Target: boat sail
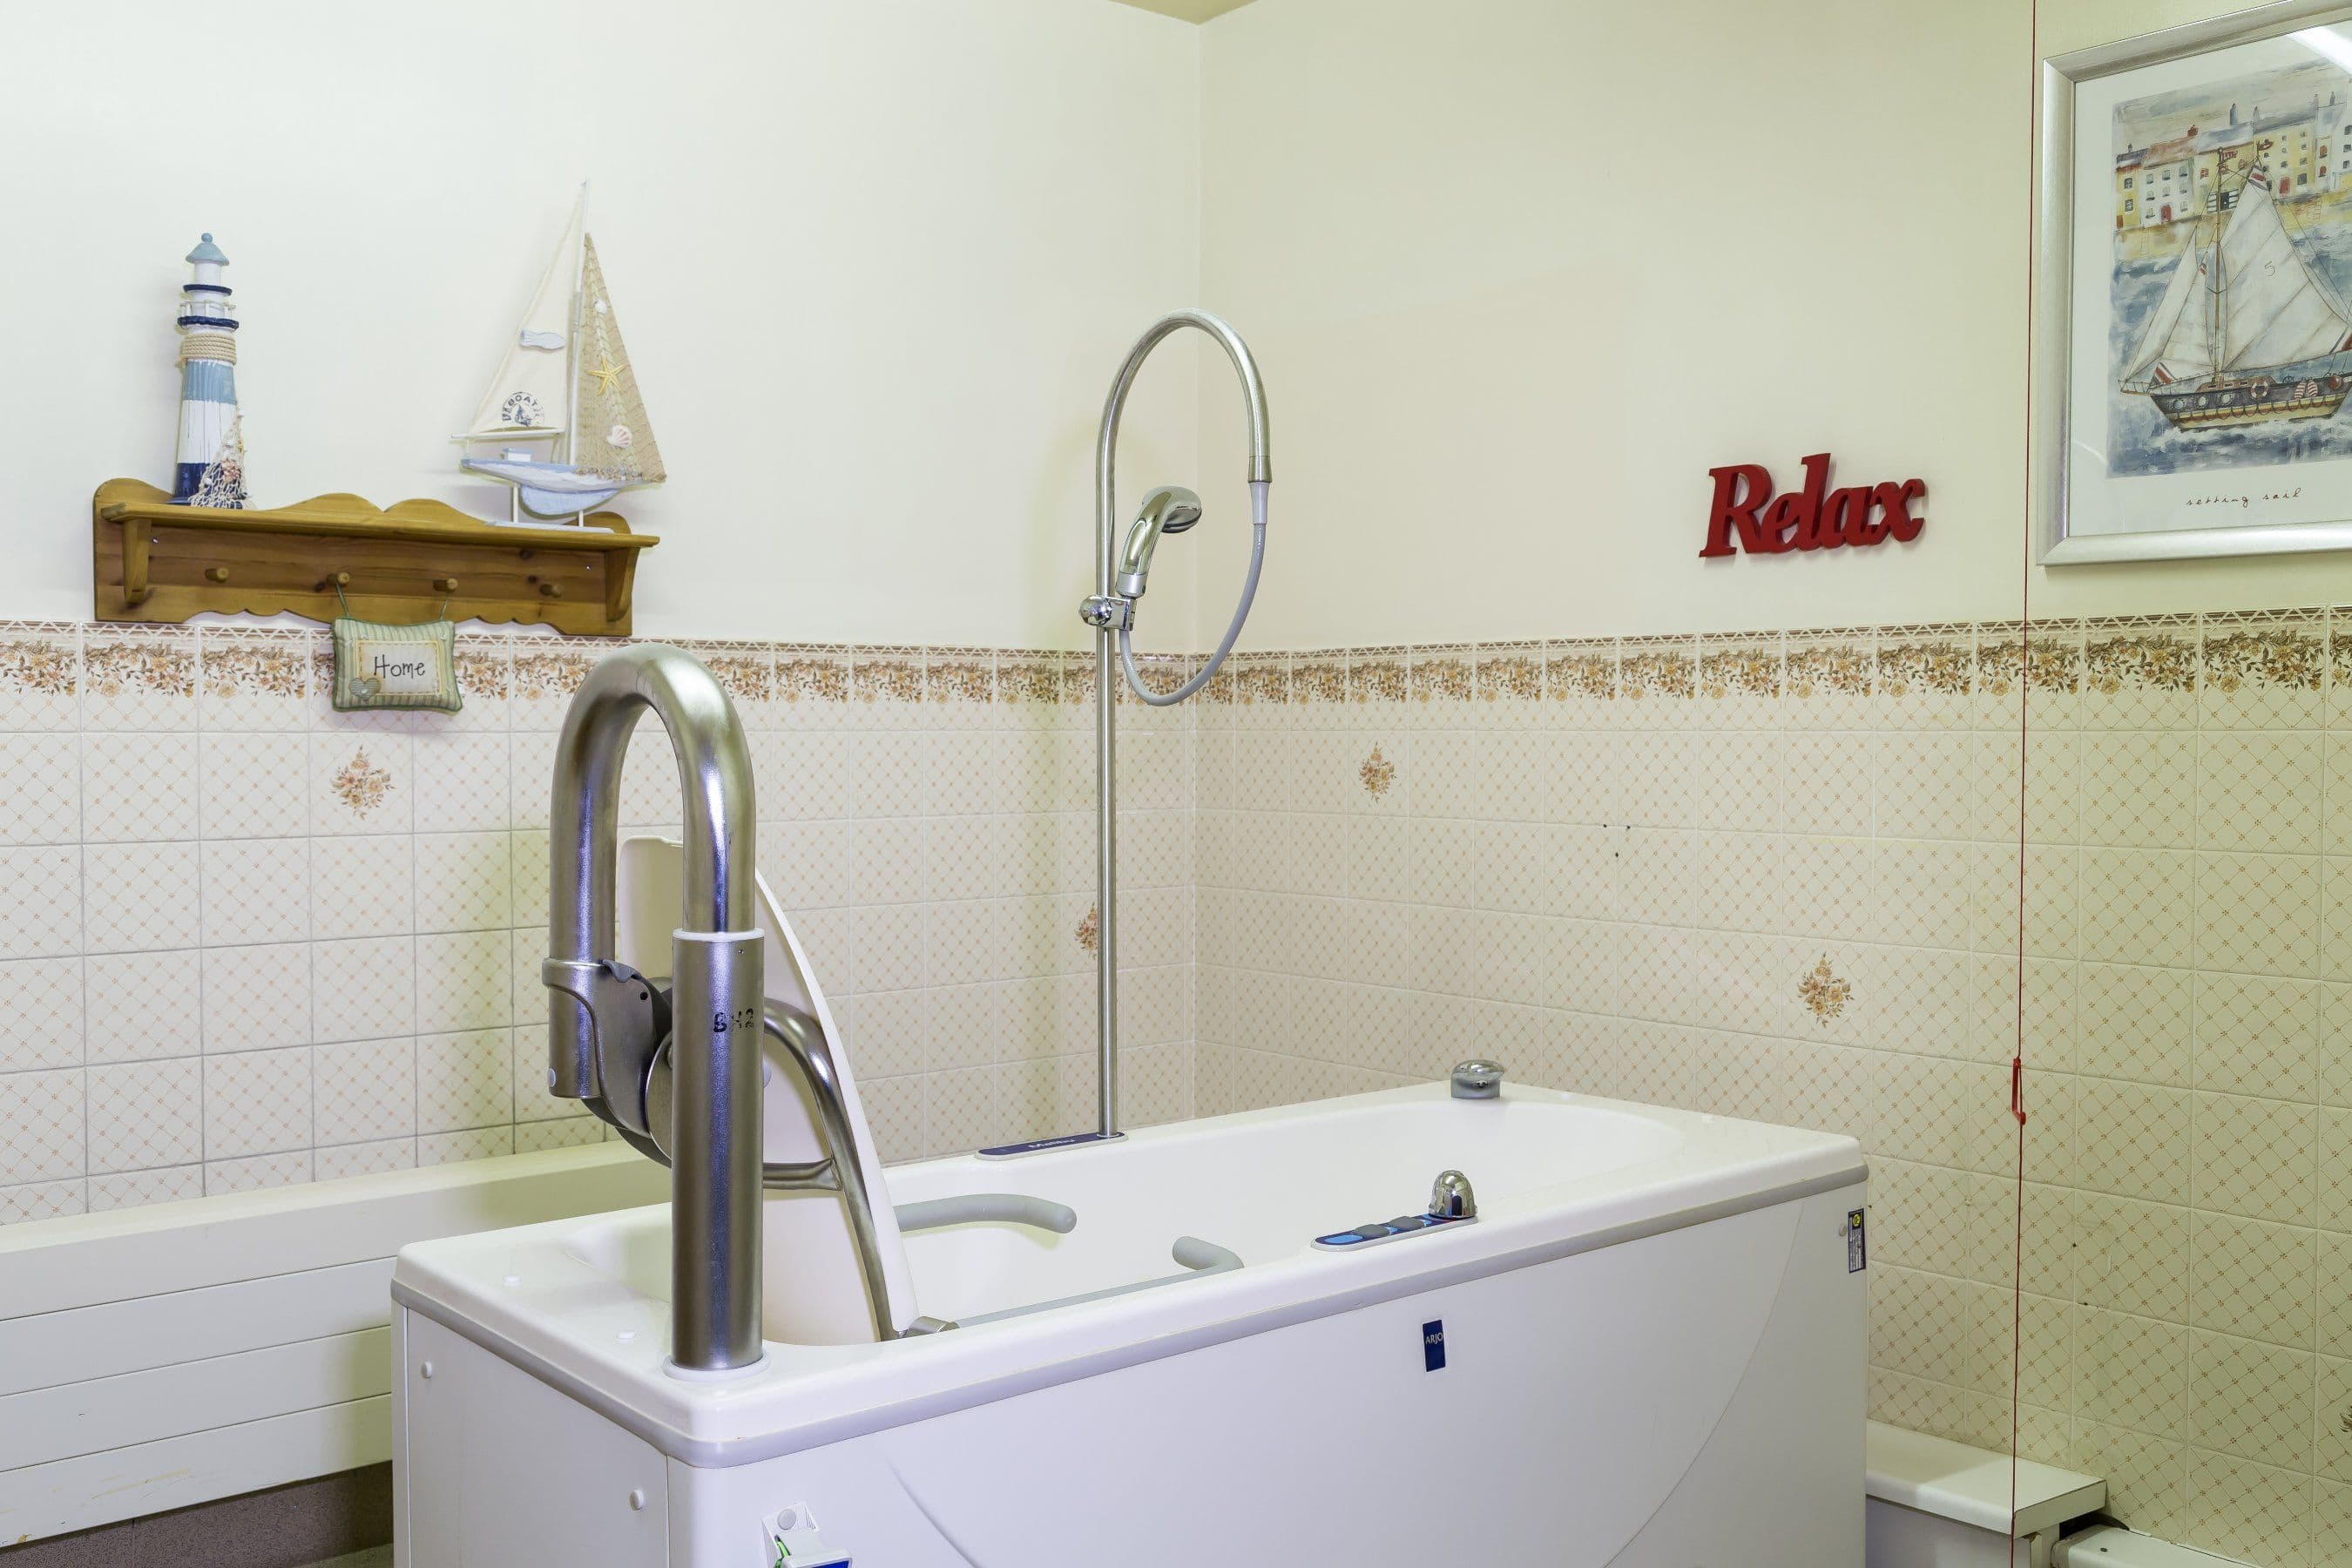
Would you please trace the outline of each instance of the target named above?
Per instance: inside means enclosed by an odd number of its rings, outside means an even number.
[[[2273,420],[2331,416],[2352,388],[2352,365],[2336,358],[2352,349],[2352,311],[2304,255],[2286,228],[2266,174],[2259,168],[2249,174],[2227,219],[2198,220],[2123,372],[2122,390],[2148,395],[2175,428],[2200,429]]]
[[[498,458],[461,458],[460,468],[511,485],[519,506],[538,517],[583,516],[624,489],[662,483],[667,478],[593,240],[584,227],[584,189],[528,309],[460,443],[499,442]],[[517,442],[550,441],[543,458]]]

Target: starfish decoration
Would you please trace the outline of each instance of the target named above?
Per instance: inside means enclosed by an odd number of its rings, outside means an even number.
[[[608,396],[613,393],[616,380],[625,369],[625,365],[614,365],[607,355],[603,355],[599,365],[587,368],[587,374],[596,378],[600,384],[600,391]]]

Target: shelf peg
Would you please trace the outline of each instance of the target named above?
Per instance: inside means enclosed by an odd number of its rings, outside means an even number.
[[[458,588],[458,580],[453,576],[433,578],[432,585],[436,591],[453,595]]]
[[[562,584],[550,582],[544,582],[540,584],[539,591],[542,596],[551,599],[562,598],[563,591]]]
[[[226,584],[229,579],[230,574],[227,568],[221,566],[213,566],[205,569],[204,575],[207,581],[215,584]]]

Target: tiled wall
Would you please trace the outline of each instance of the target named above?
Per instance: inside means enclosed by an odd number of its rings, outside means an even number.
[[[496,633],[460,639],[466,706],[460,714],[338,715],[328,707],[324,637],[295,632],[0,623],[0,1205],[1,1222],[558,1145],[601,1136],[602,1124],[543,1092],[546,829],[552,745],[568,698],[601,645]],[[1050,653],[704,645],[753,737],[761,864],[810,943],[851,1044],[885,1157],[902,1158],[1092,1125],[1092,664]],[[1163,717],[1135,705],[1122,745],[1126,1110],[1139,1122],[1192,1114],[1190,714]],[[631,750],[622,808],[626,826],[674,828],[679,807],[667,749],[655,734]]]
[[[2352,616],[2317,614],[1997,626],[1249,655],[1182,710],[1122,710],[1129,1114],[1156,1121],[1428,1079],[1472,1052],[1500,1056],[1523,1080],[1853,1131],[1874,1162],[1872,1400],[1882,1418],[1995,1447],[2010,1433],[2019,1147],[2005,1105],[2021,1009],[2030,1066],[2020,1439],[2029,1454],[2099,1471],[2131,1523],[2280,1567],[2352,1557]],[[598,1130],[540,1091],[545,785],[554,727],[595,646],[504,635],[467,639],[467,711],[454,718],[335,716],[325,707],[312,635],[0,625],[0,1213],[16,1218],[593,1138]],[[706,646],[755,736],[762,863],[817,954],[891,1158],[1082,1127],[1091,1119],[1091,660],[1052,654]],[[661,826],[677,811],[659,747],[633,752],[624,816]]]
[[[1538,1083],[1853,1132],[1873,1160],[1872,1409],[1884,1419],[2000,1448],[2010,1436],[2019,1146],[2005,1109],[2019,1027],[2020,776],[2026,780],[2023,1002],[2030,1079],[2021,1438],[2026,1453],[2103,1473],[2130,1523],[2273,1565],[2352,1561],[2352,617],[2305,615],[2063,626],[1908,627],[1819,635],[1306,653],[1248,659],[1200,714],[1198,1089],[1205,1112],[1427,1079],[1475,1051]]]

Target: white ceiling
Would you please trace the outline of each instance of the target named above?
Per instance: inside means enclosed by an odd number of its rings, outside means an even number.
[[[1201,23],[1249,4],[1251,0],[1119,0],[1124,4],[1196,23]]]

